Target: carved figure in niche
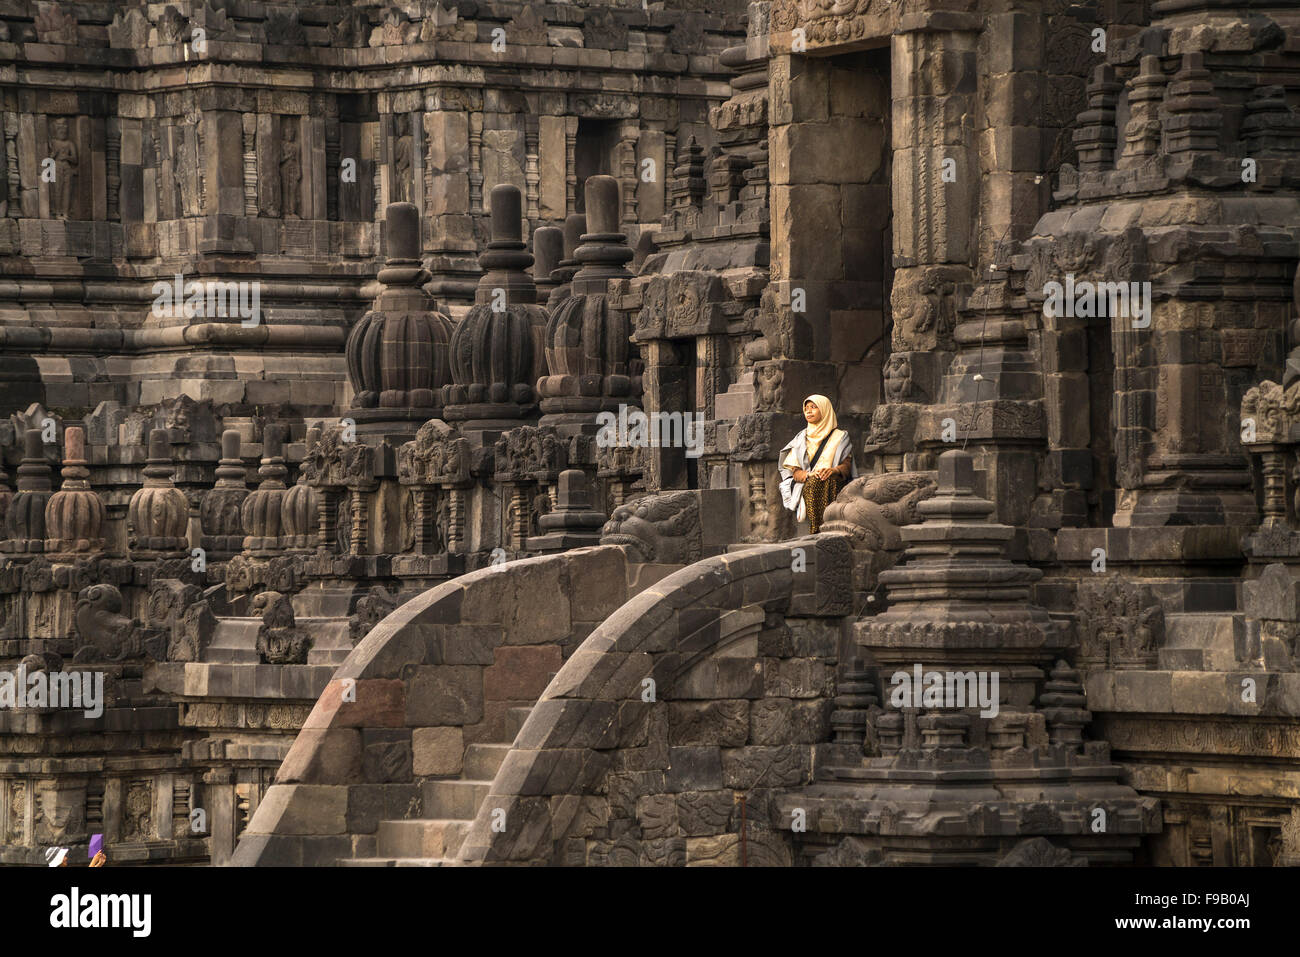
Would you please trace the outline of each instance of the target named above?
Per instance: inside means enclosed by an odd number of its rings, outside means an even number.
[[[759,366],[756,384],[757,389],[756,408],[761,411],[775,411],[779,409],[783,398],[783,372],[779,365],[774,365]]]
[[[345,496],[336,503],[335,512],[335,545],[338,553],[345,554],[350,550],[351,532],[351,513],[350,504]]]
[[[285,219],[299,219],[301,212],[301,166],[300,151],[297,141],[297,129],[295,120],[285,120],[283,128],[283,138],[281,146],[280,173],[282,197],[282,214]]]
[[[165,642],[161,636],[147,631],[138,619],[129,618],[122,614],[123,600],[120,592],[114,585],[99,583],[80,591],[73,613],[75,627],[81,643],[73,659],[79,662],[103,660],[118,661],[143,655],[165,661]]]
[[[884,385],[887,402],[901,402],[906,400],[910,397],[913,387],[913,376],[910,358],[904,354],[896,353],[891,355],[886,366],[884,377]]]
[[[53,218],[66,219],[73,218],[75,199],[75,187],[78,176],[79,156],[76,144],[70,139],[69,122],[66,117],[58,117],[51,122],[50,157],[54,162],[54,180],[51,184],[50,195],[50,211]]]
[[[413,142],[410,126],[410,116],[406,114],[398,114],[396,118],[397,135],[394,152],[395,178],[394,202],[410,202],[412,180],[411,179]]]
[[[811,395],[803,403],[804,417],[808,424],[780,452],[781,495],[786,508],[794,512],[797,521],[809,520],[811,533],[816,534],[820,529],[826,505],[833,501],[849,479],[857,477],[857,468],[852,455],[852,444],[847,433],[837,428],[837,420],[831,401],[823,395]]]
[[[1165,622],[1163,608],[1149,587],[1139,586],[1114,578],[1097,582],[1088,582],[1080,586],[1078,594],[1079,619],[1081,632],[1078,664],[1082,668],[1108,667],[1117,668],[1149,668],[1154,665],[1157,652],[1164,639]]]
[[[174,5],[168,5],[159,19],[157,24],[159,43],[163,45],[173,44],[182,41],[185,25],[185,20]]]
[[[355,614],[350,617],[349,622],[350,638],[354,646],[362,639],[381,621],[397,608],[400,603],[397,597],[381,585],[373,585],[367,595],[358,600]]]
[[[540,535],[540,518],[551,511],[550,497],[544,492],[540,492],[532,498],[529,519],[530,535],[536,536]]]

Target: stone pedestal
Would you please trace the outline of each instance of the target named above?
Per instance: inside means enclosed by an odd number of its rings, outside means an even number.
[[[568,469],[559,474],[556,509],[538,519],[541,535],[527,538],[528,551],[556,551],[599,544],[602,529],[606,521],[604,512],[592,508],[586,475],[579,469]]]
[[[420,219],[418,209],[410,203],[394,203],[388,207],[386,223],[389,259],[377,277],[384,286],[373,307],[354,327],[346,344],[349,374],[355,392],[354,407],[346,414],[356,423],[359,436],[391,437],[398,442],[411,439],[423,423],[442,414],[442,389],[451,382],[449,356],[453,326],[450,318],[438,311],[437,302],[421,288],[430,276],[420,264]]]
[[[938,494],[917,506],[925,521],[899,529],[907,548],[905,564],[879,575],[888,592],[889,610],[858,621],[853,630],[866,658],[877,665],[883,711],[873,714],[865,741],[870,748],[861,761],[827,767],[818,777],[826,782],[780,800],[781,808],[804,806],[811,821],[823,806],[837,808],[835,832],[857,835],[895,863],[992,863],[1007,856],[1024,838],[1041,837],[1065,857],[1101,862],[1129,860],[1142,835],[1160,830],[1159,803],[1120,783],[1121,769],[1110,762],[1106,744],[1083,741],[1080,731],[1087,718],[1077,674],[1060,660],[1071,640],[1066,630],[1030,601],[1030,587],[1042,573],[1003,557],[1014,529],[991,522],[993,503],[977,496],[973,459],[966,452],[950,451],[940,456]]]
[[[542,341],[547,319],[545,309],[536,304],[536,289],[526,269],[534,263],[523,242],[521,194],[517,187],[502,184],[491,191],[492,239],[479,261],[485,272],[479,283],[474,306],[456,327],[451,340],[451,372],[453,383],[443,387],[444,419],[463,422],[466,429],[508,428],[535,415],[537,399],[535,384],[545,371]]]

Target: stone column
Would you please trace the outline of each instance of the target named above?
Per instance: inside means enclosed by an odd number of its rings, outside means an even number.
[[[243,214],[248,217],[255,217],[259,214],[258,201],[258,182],[256,140],[256,131],[258,123],[258,115],[254,113],[247,113],[242,116],[242,140],[244,203]]]
[[[365,491],[358,487],[351,487],[348,491],[350,507],[351,523],[349,542],[349,556],[358,557],[368,553],[367,541],[369,517]]]
[[[483,214],[483,188],[482,149],[483,119],[482,113],[472,113],[470,117],[469,148],[470,165],[469,170],[469,211],[471,215]]]
[[[537,117],[529,116],[525,118],[525,153],[526,159],[525,178],[527,199],[526,214],[529,223],[536,224],[540,218],[539,207],[539,194],[540,176],[538,151],[539,147],[539,133]]]
[[[558,267],[564,252],[564,231],[558,227],[539,227],[533,233],[533,252],[535,260],[532,272],[537,290],[537,302],[542,305],[546,305],[552,290],[560,284],[552,279],[552,274]]]
[[[458,554],[464,551],[465,545],[466,499],[467,491],[463,486],[453,486],[445,489],[448,496],[448,520],[446,548],[449,553]]]

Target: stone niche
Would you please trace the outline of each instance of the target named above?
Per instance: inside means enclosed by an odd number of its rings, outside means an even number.
[[[765,333],[776,357],[835,364],[841,413],[868,413],[879,401],[885,330],[890,310],[892,210],[905,201],[891,194],[890,87],[888,51],[877,50],[821,58],[775,57],[770,65],[773,88],[790,96],[772,110],[770,138],[772,281],[764,295]]]

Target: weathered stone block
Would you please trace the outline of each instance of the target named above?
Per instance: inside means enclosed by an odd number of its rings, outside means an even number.
[[[1268,565],[1257,581],[1243,583],[1244,611],[1251,618],[1281,621],[1300,621],[1300,579],[1295,578],[1284,564],[1276,563]]]
[[[723,777],[725,786],[744,790],[753,787],[761,780],[767,787],[790,786],[806,782],[811,772],[811,752],[809,746],[785,745],[777,747],[750,746],[722,750]]]
[[[358,680],[350,686],[346,679],[335,679],[329,683],[305,723],[305,728],[346,727],[399,727],[403,724],[407,706],[406,684],[402,681],[385,679]],[[345,688],[348,696],[354,696],[354,700],[344,700]]]
[[[643,838],[649,840],[661,839],[675,836],[677,832],[677,802],[673,794],[653,794],[638,798],[636,804],[636,818],[641,827]]]
[[[699,745],[738,746],[745,743],[749,734],[749,702],[743,699],[699,703],[693,702],[673,702],[669,704],[669,726],[670,740],[673,745]]]
[[[673,792],[696,790],[705,790],[722,787],[723,769],[720,747],[671,747],[669,754],[669,765],[666,775],[666,790]]]
[[[361,736],[357,730],[350,728],[331,728],[327,729],[302,729],[276,773],[275,783],[338,784],[351,782],[359,776],[361,765]]]
[[[404,783],[412,780],[412,739],[410,729],[382,729],[362,731],[362,779],[369,783]]]
[[[732,817],[735,801],[733,792],[725,790],[689,791],[677,794],[677,817],[681,831],[688,836],[716,835],[726,832]]]
[[[458,727],[430,727],[412,729],[413,774],[418,777],[429,776],[449,776],[461,774],[465,748],[463,728]]]
[[[413,668],[407,682],[404,721],[408,726],[468,725],[477,723],[483,716],[483,669],[475,666],[420,666]]]
[[[281,834],[312,835],[347,834],[346,816],[348,800],[348,788],[343,785],[321,785],[287,784],[273,786],[267,791],[258,807],[255,819],[258,823],[256,832]]]
[[[482,683],[484,696],[490,700],[516,700],[533,701],[537,699],[563,663],[560,648],[555,645],[532,645],[528,646],[504,646],[496,648],[494,663],[483,670]]]

